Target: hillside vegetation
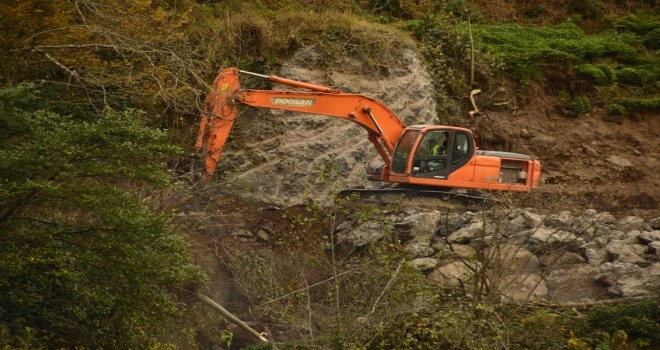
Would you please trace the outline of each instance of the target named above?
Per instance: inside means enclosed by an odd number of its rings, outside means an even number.
[[[421,349],[430,348],[644,349],[660,346],[658,297],[627,304],[605,304],[579,312],[550,305],[507,305],[497,298],[479,298],[461,288],[439,290],[425,283],[422,274],[403,263],[407,258],[395,237],[348,253],[339,251],[334,230],[343,222],[359,224],[387,216],[392,209],[339,201],[329,208],[308,197],[298,198],[306,205],[271,209],[272,217],[260,217],[269,204],[246,199],[227,172],[210,186],[200,187],[191,171],[199,115],[218,69],[233,66],[263,74],[277,73],[296,52],[313,47],[315,55],[305,63],[316,70],[328,72],[357,57],[364,75],[387,75],[404,48],[418,54],[432,79],[438,122],[478,130],[480,144],[499,150],[532,152],[547,162],[546,188],[531,203],[580,210],[594,207],[624,215],[640,213],[652,220],[658,213],[657,128],[660,112],[660,15],[655,0],[563,0],[546,4],[519,0],[360,0],[211,1],[207,0],[5,0],[0,3],[0,265],[0,345],[3,349],[26,348],[254,348]],[[234,313],[266,326],[291,325],[274,343],[250,345],[256,340],[197,301],[200,291],[232,303]],[[219,240],[239,223],[265,223],[272,225],[271,232],[287,232],[272,245],[243,245]],[[604,135],[623,133],[604,149],[635,154],[634,169],[615,167],[596,158],[582,162]],[[466,97],[475,88],[485,92],[476,100],[486,117],[474,120],[465,117],[472,108]],[[329,168],[319,169],[315,185],[332,187]],[[253,88],[269,88],[268,83],[248,77],[242,82]],[[579,153],[572,152],[574,132],[584,141]],[[530,143],[530,132],[545,137],[546,143]],[[520,121],[518,112],[544,114]],[[235,142],[249,144],[240,129]]]

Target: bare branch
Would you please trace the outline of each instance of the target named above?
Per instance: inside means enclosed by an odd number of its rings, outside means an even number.
[[[374,313],[377,305],[380,300],[388,290],[393,281],[396,277],[398,275],[399,271],[405,260],[406,259],[401,259],[396,270],[395,271],[381,293],[378,297],[374,302],[371,310],[368,315],[370,315]]]

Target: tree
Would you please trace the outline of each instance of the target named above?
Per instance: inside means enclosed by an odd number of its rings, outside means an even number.
[[[165,132],[144,127],[139,121],[139,112],[105,110],[102,114],[79,118],[59,115],[40,108],[43,103],[33,85],[0,88],[0,240],[0,346],[111,348],[143,348],[157,341],[171,319],[180,311],[171,289],[203,279],[200,269],[189,262],[184,238],[171,228],[168,215],[150,210],[148,202],[131,192],[131,188],[170,185],[172,176],[166,169],[165,160],[180,151],[167,143]]]
[[[10,0],[0,4],[0,17],[10,19],[0,23],[0,71],[0,81],[17,82],[39,80],[48,82],[50,92],[72,104],[83,104],[98,111],[109,105],[117,109],[131,107],[157,111],[144,116],[156,123],[165,124],[162,114],[171,113],[199,115],[200,97],[205,94],[210,77],[203,77],[203,72],[215,73],[216,68],[208,65],[203,58],[206,45],[196,45],[190,36],[195,27],[193,16],[194,1],[180,1],[132,0],[125,1],[109,0],[60,0],[46,1],[32,0],[16,1]]]

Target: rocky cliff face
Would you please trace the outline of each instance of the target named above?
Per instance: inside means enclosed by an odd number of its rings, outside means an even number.
[[[255,108],[244,108],[237,121],[233,133],[235,142],[228,143],[218,169],[224,171],[224,178],[232,180],[233,186],[242,186],[244,196],[279,205],[293,205],[305,202],[306,198],[322,199],[342,188],[374,185],[366,180],[365,163],[380,160],[378,154],[368,138],[366,131],[354,123],[329,117]],[[422,63],[413,51],[408,49],[402,51],[395,65],[382,68],[378,73],[368,72],[362,61],[345,59],[329,73],[312,67],[318,58],[313,49],[305,49],[298,52],[276,75],[292,79],[323,85],[329,85],[349,88],[353,92],[365,95],[382,101],[400,117],[406,125],[421,124],[437,124],[436,109],[431,80]],[[289,89],[289,87],[275,85],[273,89]]]

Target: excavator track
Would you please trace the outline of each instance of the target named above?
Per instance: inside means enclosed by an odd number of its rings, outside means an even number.
[[[381,202],[388,202],[386,195],[395,195],[395,197],[414,198],[418,197],[439,199],[445,202],[456,202],[465,206],[480,205],[488,205],[492,200],[482,196],[439,189],[413,188],[401,188],[366,189],[347,189],[343,190],[338,193],[339,198],[347,198],[352,196],[356,196],[362,200],[368,200],[372,199]]]

